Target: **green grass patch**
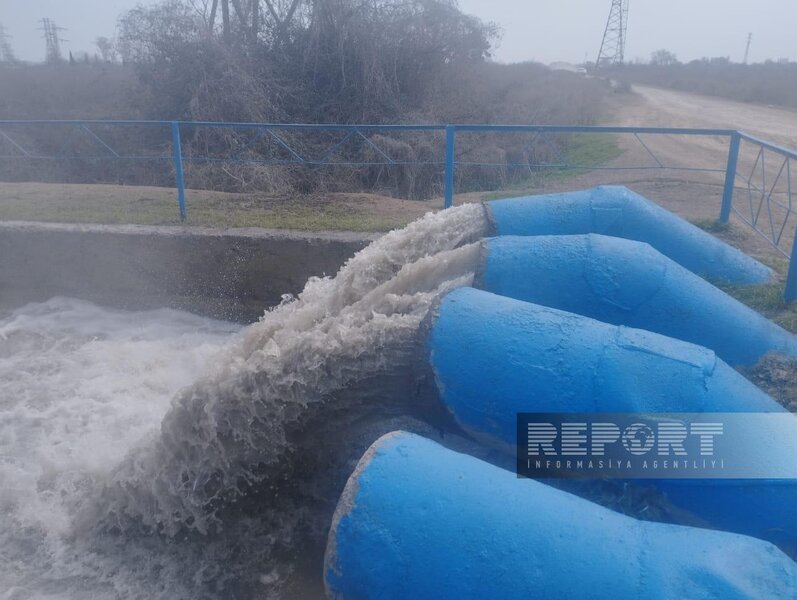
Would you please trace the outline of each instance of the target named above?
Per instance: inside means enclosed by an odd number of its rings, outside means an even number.
[[[733,230],[730,222],[723,222],[718,219],[700,219],[691,221],[691,223],[707,232],[716,234],[723,233],[729,233]]]
[[[331,230],[365,232],[380,232],[402,227],[432,208],[429,204],[365,194],[331,194],[315,196],[240,194],[191,190],[187,192],[187,219],[180,222],[175,190],[163,188],[101,185],[57,185],[32,183],[28,184],[3,184],[0,195],[0,220],[95,224],[186,225],[229,228],[250,227],[312,231]]]
[[[784,284],[776,283],[753,286],[742,286],[719,282],[714,284],[730,295],[773,321],[785,329],[793,333],[797,333],[797,304],[786,302],[784,298]]]
[[[773,269],[779,282],[762,285],[741,285],[731,284],[726,281],[720,281],[712,280],[711,283],[792,333],[797,333],[797,303],[788,303],[784,298],[784,281],[789,265],[788,260],[782,257],[769,255],[756,256],[756,259]],[[724,223],[715,219],[703,219],[690,222],[702,229],[730,243],[737,239],[743,238],[745,234],[738,224]]]
[[[620,147],[615,136],[606,134],[577,134],[574,135],[567,153],[568,162],[575,164],[591,166],[601,166],[621,156],[624,152]]]
[[[582,134],[573,134],[570,140],[563,158],[563,162],[580,166],[572,168],[551,168],[541,169],[530,175],[523,181],[499,190],[485,193],[483,197],[485,201],[507,198],[519,195],[532,193],[548,184],[556,182],[563,182],[588,172],[593,168],[602,166],[616,159],[624,153],[618,143],[616,136],[604,134]]]
[[[708,218],[689,221],[694,225],[713,235],[731,245],[743,249],[745,248],[745,243],[749,238],[752,230],[746,225],[735,222],[724,223],[716,219]],[[785,276],[788,269],[788,260],[778,255],[767,253],[758,253],[752,257],[768,266],[781,276]]]

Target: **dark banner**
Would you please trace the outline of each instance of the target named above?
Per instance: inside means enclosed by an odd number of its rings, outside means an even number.
[[[785,413],[520,413],[517,417],[517,472],[519,476],[534,478],[713,479],[797,479],[797,416]]]

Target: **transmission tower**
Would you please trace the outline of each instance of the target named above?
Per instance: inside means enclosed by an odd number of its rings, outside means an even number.
[[[61,62],[62,58],[60,47],[60,43],[66,41],[60,38],[58,32],[64,30],[64,28],[59,27],[51,20],[44,17],[41,21],[42,25],[39,29],[43,31],[43,37],[46,43],[46,61],[50,63]]]
[[[749,54],[752,38],[752,33],[749,33],[748,35],[745,53],[744,55],[743,64],[748,64]]]
[[[232,15],[230,4],[232,4],[232,10],[238,18],[241,27],[252,40],[257,41],[260,22],[260,6],[261,0],[213,0],[211,5],[209,19],[209,31],[213,33],[215,26],[215,21],[219,6],[221,6],[223,40],[229,44],[232,40]],[[269,0],[265,1],[271,15],[281,24],[278,14],[279,6]],[[298,6],[300,0],[291,0],[288,16],[288,21]]]
[[[16,61],[16,59],[10,44],[10,37],[2,24],[0,24],[0,62],[7,62],[12,63]]]
[[[629,0],[612,0],[612,3],[605,31],[596,63],[596,68],[621,64],[623,63],[624,59],[629,4]]]

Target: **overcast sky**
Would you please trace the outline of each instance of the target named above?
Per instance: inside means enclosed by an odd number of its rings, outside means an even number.
[[[748,32],[752,32],[751,62],[784,57],[797,60],[794,26],[797,21],[797,2],[793,0],[631,0],[626,59],[647,58],[653,50],[665,48],[675,52],[682,61],[707,56],[729,56],[736,61],[742,60]],[[505,62],[535,60],[543,62],[595,60],[611,2],[607,0],[459,0],[463,10],[502,27],[504,35],[494,55],[496,59]],[[136,0],[0,0],[0,21],[12,37],[11,44],[19,58],[38,62],[44,58],[44,42],[38,29],[41,17],[49,17],[66,30],[61,33],[64,52],[94,52],[93,41],[97,36],[113,36],[118,15],[137,4]],[[140,0],[146,5],[158,0]]]

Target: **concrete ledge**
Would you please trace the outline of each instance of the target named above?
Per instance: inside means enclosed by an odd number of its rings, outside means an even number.
[[[16,222],[0,222],[0,308],[9,309],[33,301],[42,301],[58,295],[82,298],[107,306],[135,310],[168,306],[217,318],[247,322],[256,320],[266,308],[279,303],[283,294],[300,292],[309,277],[335,274],[345,261],[380,235],[345,232],[299,232],[250,228],[242,229],[218,229],[201,227],[114,225],[92,225]]]

